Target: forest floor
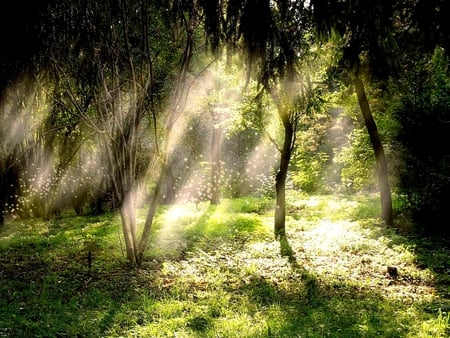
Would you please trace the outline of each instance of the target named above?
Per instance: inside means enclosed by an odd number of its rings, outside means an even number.
[[[252,198],[225,200],[218,206],[209,206],[206,202],[199,205],[180,205],[160,207],[153,231],[147,260],[139,268],[131,269],[126,262],[118,214],[113,213],[100,216],[78,217],[69,214],[48,222],[34,220],[9,222],[0,229],[0,337],[346,337],[448,337],[450,333],[450,247],[442,240],[414,236],[408,231],[408,221],[397,220],[397,231],[380,225],[377,196],[290,196],[288,202],[287,233],[286,239],[276,240],[272,236],[273,218],[272,203]],[[88,267],[86,244],[92,248],[92,267]],[[388,273],[388,267],[395,267],[398,275]],[[142,209],[141,222],[146,214]]]

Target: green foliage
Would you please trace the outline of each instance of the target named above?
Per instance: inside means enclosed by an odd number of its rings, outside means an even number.
[[[314,193],[326,190],[326,178],[323,174],[326,166],[329,162],[329,154],[321,152],[313,154],[302,153],[294,158],[295,165],[298,169],[292,173],[292,179],[294,186],[307,193]]]
[[[422,61],[414,64],[412,70],[405,73],[404,82],[401,84],[399,98],[394,109],[394,113],[400,124],[398,138],[402,153],[402,166],[400,170],[400,176],[399,193],[407,198],[408,204],[407,208],[413,215],[420,227],[428,231],[443,233],[449,233],[449,228],[446,219],[450,188],[450,153],[447,144],[449,130],[450,110],[450,100],[448,94],[450,87],[449,59],[445,52],[438,47],[434,53]]]
[[[268,200],[275,198],[275,186],[276,170],[272,167],[269,174],[263,175],[265,174],[260,174],[257,178],[260,184],[258,189],[257,190],[255,195],[260,198]]]
[[[272,210],[266,202],[253,198],[225,200],[223,205],[210,207],[205,203],[162,207],[158,212],[148,256],[139,269],[129,269],[116,237],[121,237],[118,216],[113,214],[94,217],[76,217],[65,215],[55,222],[32,221],[7,223],[0,231],[0,283],[0,335],[8,336],[165,337],[294,337],[299,335],[349,337],[395,336],[406,337],[445,337],[450,331],[447,272],[450,252],[440,243],[418,238],[408,238],[377,225],[373,217],[379,213],[376,196],[308,196],[289,191],[288,200],[290,215],[287,219],[288,236],[279,241],[272,238]],[[99,249],[94,256],[92,270],[88,270],[82,246],[85,240],[98,242]],[[398,280],[385,277],[386,265],[397,265],[399,270]]]
[[[244,213],[248,214],[249,213],[264,214],[273,207],[273,200],[268,198],[246,197],[244,198],[230,199],[225,202],[225,207],[229,212],[236,213]]]
[[[339,153],[336,158],[336,162],[342,164],[341,174],[341,178],[344,189],[349,192],[355,192],[363,190],[369,190],[374,188],[376,184],[375,160],[368,135],[364,127],[354,129],[349,137],[350,144]]]
[[[326,173],[331,161],[333,153],[328,137],[329,129],[333,121],[327,111],[329,103],[325,101],[322,88],[318,87],[311,94],[306,110],[299,115],[297,123],[298,125],[296,133],[296,146],[292,155],[290,176],[294,187],[308,193],[325,192],[328,188],[329,178]]]
[[[344,86],[334,93],[333,100],[342,109],[334,119],[334,125],[341,129],[344,133],[338,136],[337,144],[333,149],[333,163],[340,176],[339,188],[348,193],[353,193],[363,191],[372,191],[378,187],[374,150],[372,145],[358,105],[356,96],[351,88]],[[394,187],[398,179],[397,167],[399,154],[395,145],[395,140],[398,129],[398,124],[389,105],[393,99],[389,91],[382,91],[373,86],[367,85],[367,94],[378,129],[388,163],[390,180]]]

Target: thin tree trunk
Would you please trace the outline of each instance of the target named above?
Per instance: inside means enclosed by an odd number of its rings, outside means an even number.
[[[5,220],[4,215],[7,210],[6,206],[6,202],[8,198],[9,194],[9,186],[7,180],[8,173],[6,171],[6,164],[5,166],[6,159],[4,159],[0,157],[0,226],[3,225]]]
[[[166,166],[165,174],[164,187],[161,192],[163,195],[163,203],[167,205],[170,205],[174,203],[175,199],[175,179],[173,173],[172,167],[170,164]],[[167,161],[170,162],[170,160]]]
[[[154,218],[158,204],[161,189],[163,181],[163,174],[161,174],[156,184],[150,204],[147,213],[142,235],[139,243],[139,260],[141,261],[147,248],[148,243],[153,223]]]
[[[127,258],[132,266],[135,266],[139,264],[138,249],[137,245],[136,228],[136,222],[135,207],[134,203],[133,198],[130,193],[127,193],[121,204],[119,209],[122,222],[122,226],[125,243],[126,244]]]
[[[211,155],[211,197],[210,201],[211,205],[216,205],[220,204],[220,175],[221,167],[220,158],[221,136],[221,130],[219,118],[218,113],[212,110],[212,132]]]
[[[373,117],[365,91],[363,81],[358,70],[355,75],[355,84],[359,105],[364,118],[365,123],[374,151],[376,160],[378,181],[380,193],[382,219],[388,227],[393,225],[393,213],[391,192],[388,177],[388,169],[386,157],[384,151],[378,131],[378,129]]]
[[[167,132],[165,145],[163,148],[167,154],[168,141],[172,129],[179,115],[186,103],[188,91],[186,87],[186,77],[193,53],[193,30],[186,28],[189,26],[187,22],[182,22],[185,26],[187,35],[186,44],[181,64],[180,77],[176,86],[174,96],[177,100],[171,115],[169,116],[166,131]],[[162,173],[167,172],[168,164],[167,156],[162,156],[163,158],[159,177],[156,184],[147,214],[142,234],[139,242],[138,253],[138,258],[141,262],[146,251],[154,219],[160,196],[161,189],[163,184],[164,176]],[[153,104],[153,99],[151,99],[151,108],[154,126],[154,136],[157,153],[161,155],[158,139],[157,118]],[[151,91],[153,94],[153,65],[151,60],[149,47],[145,41],[149,64],[150,74],[150,81],[149,86],[152,90]],[[144,25],[148,24],[145,20]],[[147,29],[145,29],[146,33],[147,35]]]
[[[294,135],[294,128],[292,124],[289,120],[288,116],[282,117],[284,128],[284,142],[283,147],[281,150],[280,167],[276,177],[276,202],[274,226],[274,234],[276,238],[279,238],[285,236],[285,218],[286,210],[285,189],[287,176],[292,149],[292,143]]]

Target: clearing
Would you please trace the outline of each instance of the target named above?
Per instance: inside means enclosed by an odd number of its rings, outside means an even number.
[[[450,250],[445,241],[409,235],[380,226],[377,196],[309,196],[291,195],[288,204],[287,237],[279,241],[272,238],[273,208],[271,201],[248,198],[225,200],[220,206],[198,205],[175,205],[160,208],[153,231],[147,259],[138,270],[127,267],[118,215],[113,213],[100,216],[78,217],[67,215],[49,222],[37,220],[13,221],[0,228],[0,337],[347,337],[447,337],[450,333]],[[88,267],[86,244],[92,249],[92,268]],[[387,274],[388,265],[397,268],[398,276]],[[397,221],[404,231],[408,224]]]

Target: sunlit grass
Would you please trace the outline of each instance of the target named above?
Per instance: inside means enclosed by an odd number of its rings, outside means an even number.
[[[379,210],[376,196],[305,196],[291,192],[288,199],[287,238],[281,241],[273,239],[273,202],[250,198],[226,200],[218,206],[187,204],[160,207],[156,217],[146,261],[137,269],[128,269],[124,253],[118,216],[114,214],[92,217],[77,217],[66,215],[57,220],[45,222],[35,220],[7,223],[0,231],[0,284],[0,336],[170,337],[446,337],[449,333],[450,296],[448,275],[449,249],[428,240],[408,238],[382,226],[377,217]],[[90,271],[82,243],[87,240],[99,243]],[[395,279],[386,275],[386,266],[397,266],[400,275]]]

